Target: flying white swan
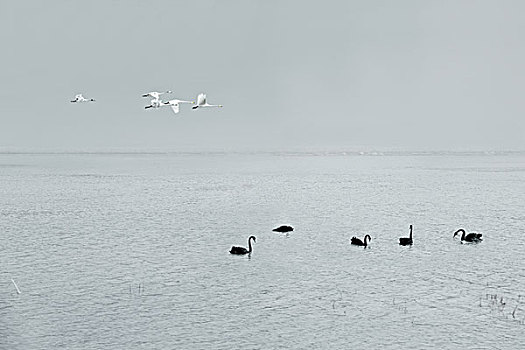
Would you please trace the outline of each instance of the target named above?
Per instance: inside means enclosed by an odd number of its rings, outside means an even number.
[[[202,93],[200,93],[197,97],[197,101],[196,105],[192,107],[192,109],[196,109],[202,107],[224,107],[221,105],[212,105],[207,103],[206,98],[206,94]]]
[[[146,93],[142,95],[142,97],[146,97],[150,96],[151,97],[158,100],[160,99],[160,95],[166,94],[168,93],[172,93],[172,91],[168,90],[164,92],[157,92],[155,91]]]
[[[164,101],[162,106],[167,106],[169,105],[175,114],[179,113],[179,104],[182,103],[189,103],[193,104],[195,102],[191,101],[188,101],[176,99],[175,99],[165,102]]]
[[[82,94],[76,94],[74,100],[72,100],[69,102],[75,103],[84,102],[88,102],[95,101],[95,99],[88,99],[84,98]]]

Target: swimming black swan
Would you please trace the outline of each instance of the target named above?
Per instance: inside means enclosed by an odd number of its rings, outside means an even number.
[[[353,237],[351,239],[351,244],[354,245],[367,247],[367,238],[369,243],[371,240],[371,238],[368,234],[366,234],[362,242],[359,238]]]
[[[230,253],[233,254],[241,255],[248,254],[252,252],[252,246],[251,242],[252,238],[255,244],[256,240],[256,237],[254,236],[250,236],[248,239],[248,243],[249,249],[243,248],[245,247],[232,246]]]
[[[411,224],[410,227],[410,234],[408,238],[405,237],[399,238],[399,244],[402,245],[412,245],[413,243],[412,234],[412,230],[413,228]]]
[[[277,232],[289,232],[294,230],[295,229],[291,226],[283,225],[272,230],[272,231]]]
[[[458,229],[454,234],[453,238],[454,237],[460,233],[462,232],[461,239],[461,241],[472,242],[477,242],[475,243],[482,241],[482,234],[474,233],[472,233],[466,234],[466,231],[463,229]]]

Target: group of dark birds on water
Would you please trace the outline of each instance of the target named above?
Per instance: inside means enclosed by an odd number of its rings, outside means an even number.
[[[459,229],[454,232],[453,238],[454,238],[461,233],[461,242],[478,243],[482,241],[482,234],[476,233],[468,233],[468,235],[464,229]],[[253,248],[252,245],[252,239],[255,244],[257,238],[253,235],[248,238],[248,250],[244,247],[234,246],[230,249],[230,253],[233,254],[240,255],[251,254]],[[350,243],[353,245],[366,247],[371,240],[370,235],[366,234],[363,240],[356,237],[352,237]],[[413,227],[411,224],[409,227],[410,230],[409,237],[403,237],[399,238],[399,244],[404,246],[413,244]],[[271,231],[285,233],[295,230],[292,226],[284,225],[276,228]]]

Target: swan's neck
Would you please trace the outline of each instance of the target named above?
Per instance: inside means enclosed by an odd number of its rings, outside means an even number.
[[[410,234],[409,237],[411,241],[412,239],[412,233],[413,229],[411,225],[410,230]]]
[[[465,240],[466,233],[463,229],[462,237],[461,235],[461,240]]]
[[[252,251],[252,245],[251,240],[252,240],[251,236],[248,240],[248,248],[249,246],[248,252],[251,253]]]
[[[371,238],[369,235],[365,235],[364,240],[364,245],[367,246],[367,238],[369,242]]]

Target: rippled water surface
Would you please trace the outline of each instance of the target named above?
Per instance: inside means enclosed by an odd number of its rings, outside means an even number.
[[[396,349],[521,349],[525,341],[525,154],[366,155],[347,154],[158,154],[0,154],[0,349],[341,349],[345,348]],[[463,244],[451,235],[459,227],[484,234],[482,244]],[[232,256],[227,252],[232,245],[245,245],[249,235],[258,237],[251,256]],[[349,245],[350,237],[371,234],[372,240],[368,249]],[[408,225],[414,224],[414,246],[400,247],[397,238],[408,235]],[[293,224],[295,231],[287,235],[270,231],[279,224]],[[19,295],[11,279],[19,286]]]

